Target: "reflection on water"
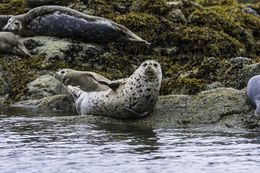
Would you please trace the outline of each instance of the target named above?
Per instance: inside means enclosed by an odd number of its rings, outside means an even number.
[[[260,135],[256,132],[215,132],[208,129],[149,129],[132,126],[95,124],[89,124],[77,122],[65,122],[57,121],[53,115],[58,116],[58,113],[18,108],[0,109],[0,172],[86,172],[175,172],[246,172],[258,170],[260,167]]]

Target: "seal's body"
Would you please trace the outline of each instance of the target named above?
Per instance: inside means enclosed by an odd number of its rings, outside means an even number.
[[[17,37],[13,33],[9,32],[0,32],[0,53],[8,53],[16,55],[25,56],[31,56],[29,52],[26,48],[23,43],[19,41]]]
[[[162,73],[161,68],[159,63],[153,60],[148,60],[143,62],[139,68],[128,78],[110,82],[99,81],[99,83],[103,83],[108,85],[111,89],[107,91],[95,92],[85,92],[80,89],[76,87],[68,86],[69,90],[72,94],[74,96],[76,108],[79,114],[98,115],[109,116],[109,117],[125,119],[139,118],[145,116],[150,113],[153,109],[159,95],[160,85],[161,85]]]
[[[8,22],[4,28],[4,30],[10,31],[18,34],[22,36],[36,36],[34,35],[52,36],[66,38],[74,38],[90,42],[104,43],[111,42],[115,42],[128,41],[149,43],[138,36],[122,25],[116,23],[110,20],[100,17],[95,16],[91,16],[69,8],[60,6],[41,6],[31,10],[25,14],[14,16],[9,19]]]
[[[260,114],[260,75],[259,75],[252,77],[249,81],[247,85],[247,94],[248,98],[252,105],[256,107],[256,109],[254,113],[254,115],[258,117]]]
[[[97,80],[101,80],[103,81],[110,82],[110,80],[99,74],[93,72],[87,71],[81,71],[70,69],[64,69],[55,73],[54,77],[59,81],[63,83],[63,84],[67,86],[68,85],[76,86],[83,90],[84,91],[88,92],[97,91],[105,91],[110,89],[107,85],[101,84],[97,82]]]

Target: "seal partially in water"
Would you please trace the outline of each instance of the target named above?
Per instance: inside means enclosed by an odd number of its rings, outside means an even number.
[[[52,36],[66,38],[74,38],[79,39],[90,42],[102,43],[113,42],[118,42],[125,41],[149,43],[138,36],[122,25],[116,23],[110,20],[100,17],[95,16],[91,16],[69,8],[60,6],[42,6],[33,9],[26,13],[21,15],[13,16],[8,20],[8,22],[4,28],[4,30],[13,32],[18,34],[22,36],[33,36],[37,35],[48,36]]]
[[[26,56],[30,56],[31,58],[31,55],[22,42],[19,41],[17,37],[13,33],[9,32],[0,32],[0,53],[8,53],[16,55]]]
[[[110,80],[99,74],[93,72],[87,71],[79,71],[71,69],[62,69],[54,74],[54,76],[57,80],[61,82],[65,85],[67,86],[68,85],[77,86],[84,91],[88,92],[95,91],[105,91],[109,89],[110,88],[106,85],[102,84],[96,81],[101,81],[110,82]]]
[[[258,75],[253,77],[248,81],[247,88],[247,96],[252,105],[256,107],[256,109],[254,113],[254,114],[257,118],[260,114],[260,75]]]
[[[149,114],[153,109],[156,103],[158,97],[161,84],[162,77],[162,73],[160,64],[153,60],[148,60],[143,62],[139,68],[128,78],[115,81],[108,82],[104,81],[97,81],[100,83],[105,84],[111,88],[107,91],[95,92],[85,92],[78,88],[79,87],[68,86],[69,90],[73,96],[75,101],[76,108],[79,114],[84,115],[99,115],[112,117],[116,118],[127,119],[131,119],[143,117]]]

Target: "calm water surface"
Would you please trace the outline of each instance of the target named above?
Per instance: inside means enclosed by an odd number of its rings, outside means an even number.
[[[104,172],[188,172],[196,173],[207,172],[236,172],[236,173],[260,170],[260,133],[256,132],[244,132],[220,131],[200,128],[194,129],[155,129],[139,128],[132,126],[113,126],[101,124],[91,124],[76,122],[64,122],[56,120],[54,116],[59,117],[59,113],[35,111],[24,109],[10,108],[6,109],[0,108],[0,173],[24,172],[28,173],[33,172]]]

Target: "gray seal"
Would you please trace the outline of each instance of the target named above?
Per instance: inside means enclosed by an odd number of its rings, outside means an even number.
[[[103,81],[97,81],[100,83],[108,85],[111,88],[107,91],[95,92],[83,92],[79,87],[68,86],[69,91],[70,91],[74,98],[76,108],[79,114],[84,115],[96,115],[107,116],[115,118],[126,119],[133,119],[145,117],[147,115],[152,111],[156,103],[158,97],[161,84],[162,77],[162,73],[160,64],[153,60],[147,60],[141,64],[139,68],[128,78],[118,80],[109,82]]]
[[[13,16],[8,20],[8,22],[3,29],[7,31],[10,31],[22,36],[34,36],[38,35],[47,36],[51,36],[65,38],[74,38],[89,42],[101,43],[114,42],[122,42],[126,41],[135,42],[142,42],[147,44],[151,44],[138,36],[122,25],[116,23],[110,20],[100,17],[95,16],[91,16],[69,8],[60,6],[40,6],[42,7],[37,7],[29,11],[25,14]]]
[[[101,84],[98,82],[96,81],[101,81],[110,82],[110,80],[99,74],[94,72],[86,71],[81,71],[70,69],[62,69],[54,74],[54,77],[59,81],[65,85],[67,86],[68,85],[77,86],[84,91],[88,92],[95,91],[105,91],[109,89],[110,89],[107,85]]]
[[[3,53],[7,53],[16,55],[25,56],[30,56],[31,58],[31,55],[22,42],[19,41],[17,37],[13,33],[9,32],[0,32],[0,52]]]
[[[247,88],[247,96],[252,105],[256,107],[256,109],[254,113],[255,116],[258,117],[259,117],[260,113],[260,75],[258,75],[253,77],[248,81]]]

